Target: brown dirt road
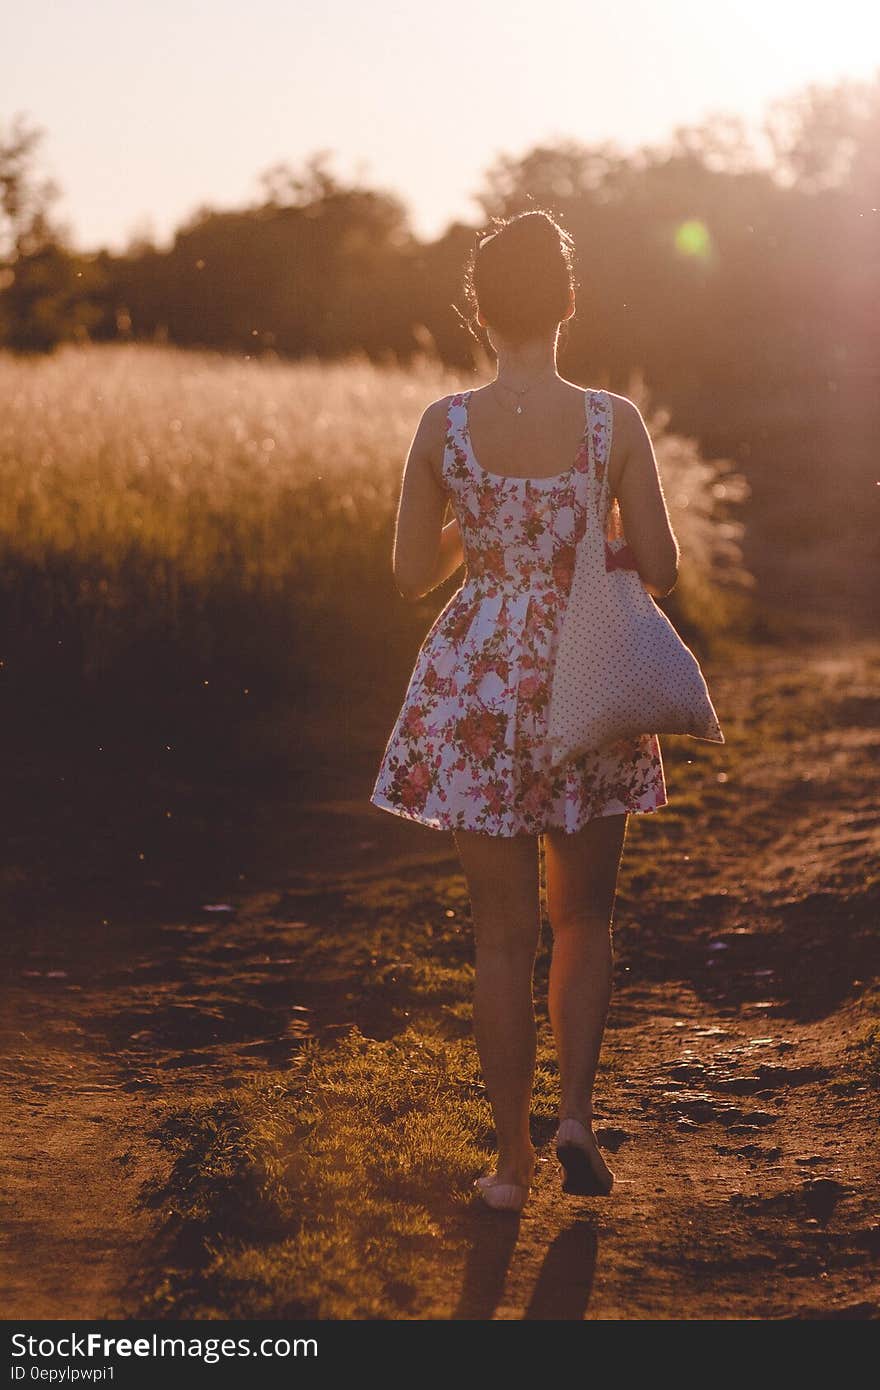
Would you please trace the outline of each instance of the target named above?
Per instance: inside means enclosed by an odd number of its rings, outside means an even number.
[[[533,1198],[520,1222],[477,1211],[455,1217],[464,1252],[426,1265],[415,1316],[472,1318],[878,1317],[880,1311],[877,1119],[876,948],[880,832],[876,811],[876,770],[880,749],[879,644],[865,641],[784,650],[750,649],[709,678],[731,747],[664,749],[671,804],[657,815],[632,818],[616,910],[617,987],[608,1033],[614,1060],[598,1100],[600,1136],[619,1180],[609,1201],[562,1199],[553,1162],[542,1163]],[[154,1136],[160,1118],[187,1098],[260,1069],[282,1067],[307,1029],[328,1030],[345,1012],[346,981],[304,979],[296,939],[311,927],[290,920],[290,894],[344,908],[366,883],[392,876],[421,895],[459,880],[450,837],[411,826],[365,805],[368,756],[354,785],[341,783],[324,801],[275,807],[261,825],[262,845],[239,880],[240,861],[226,857],[209,876],[114,913],[111,931],[90,899],[70,908],[59,895],[10,925],[4,985],[0,1178],[4,1195],[0,1279],[6,1317],[133,1316],[143,1270],[162,1258],[163,1212],[147,1197],[166,1177],[172,1159]],[[9,867],[3,884],[12,903],[22,871]],[[283,918],[285,953],[266,947]],[[357,1019],[370,1032],[369,1007]]]

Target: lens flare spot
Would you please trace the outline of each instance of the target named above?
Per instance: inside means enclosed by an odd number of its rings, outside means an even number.
[[[705,260],[710,257],[712,249],[711,237],[707,226],[701,219],[689,219],[679,224],[675,232],[675,247],[680,254],[689,257]]]

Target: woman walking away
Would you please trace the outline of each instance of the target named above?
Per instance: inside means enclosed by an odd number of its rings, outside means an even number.
[[[629,813],[652,813],[667,803],[659,741],[653,734],[624,740],[553,767],[547,740],[548,706],[559,633],[573,576],[576,549],[588,526],[607,530],[616,497],[615,525],[624,527],[628,554],[649,594],[662,598],[677,582],[679,550],[668,516],[652,444],[638,408],[624,396],[579,387],[558,374],[556,355],[560,325],[576,312],[571,238],[548,213],[533,210],[495,223],[470,256],[464,280],[469,303],[497,355],[497,374],[489,384],[436,400],[423,413],[405,464],[392,563],[399,591],[410,600],[420,599],[466,563],[466,579],[437,618],[423,643],[371,795],[373,805],[437,829],[452,831],[468,886],[476,943],[475,1034],[481,1067],[493,1111],[498,1147],[497,1169],[476,1183],[481,1199],[495,1209],[519,1211],[528,1197],[536,1160],[529,1125],[536,1052],[533,975],[540,925],[539,837],[543,837],[548,908],[553,938],[548,1004],[560,1069],[559,1127],[556,1139],[565,1192],[596,1196],[610,1192],[613,1180],[592,1131],[592,1094],[612,984],[612,917]],[[454,517],[444,526],[447,501]]]

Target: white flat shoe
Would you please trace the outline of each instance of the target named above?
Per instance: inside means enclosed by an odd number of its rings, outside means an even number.
[[[570,1118],[561,1121],[555,1143],[557,1157],[564,1171],[562,1190],[568,1195],[605,1196],[611,1192],[614,1182],[614,1175],[605,1163],[591,1130],[578,1120]]]
[[[518,1212],[522,1211],[528,1198],[530,1188],[522,1185],[499,1183],[496,1174],[490,1174],[476,1180],[474,1186],[478,1194],[485,1204],[495,1210]]]

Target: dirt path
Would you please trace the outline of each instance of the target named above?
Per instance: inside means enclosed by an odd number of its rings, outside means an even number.
[[[139,1206],[140,1185],[152,1177],[163,1158],[144,1136],[151,1123],[148,1108],[118,1095],[117,1082],[84,1083],[74,1068],[65,1068],[74,1074],[40,1092],[40,1083],[16,1084],[5,1117],[0,1177],[5,1195],[0,1261],[6,1317],[20,1314],[35,1318],[123,1317],[132,1306],[125,1296],[126,1283],[147,1257],[151,1223]]]
[[[417,1316],[478,1318],[873,1317],[880,1313],[876,1055],[868,1033],[876,1014],[876,929],[880,832],[875,812],[880,644],[744,653],[711,683],[730,741],[730,750],[685,749],[667,761],[671,805],[655,817],[633,817],[616,913],[617,990],[608,1031],[613,1063],[599,1095],[600,1135],[619,1179],[610,1202],[561,1199],[553,1162],[542,1164],[533,1200],[519,1223],[476,1211],[452,1219],[457,1240],[424,1266]],[[164,1213],[152,1203],[173,1161],[154,1134],[163,1117],[187,1100],[259,1070],[283,1067],[308,1031],[328,1039],[349,1016],[365,1031],[396,1026],[385,999],[358,993],[344,965],[320,978],[303,970],[325,922],[342,920],[372,885],[391,881],[420,905],[460,882],[450,840],[377,812],[351,787],[329,801],[272,812],[260,861],[248,864],[247,886],[231,896],[228,865],[218,870],[216,892],[203,883],[108,931],[90,910],[43,917],[14,939],[4,988],[0,1178],[5,1195],[0,1280],[8,1315],[39,1317],[123,1316],[137,1311],[140,1274],[162,1258]]]
[[[632,1076],[606,1094],[599,1131],[618,1179],[613,1202],[560,1199],[555,1164],[544,1163],[537,1190],[508,1253],[491,1233],[480,1232],[467,1263],[457,1316],[604,1318],[878,1316],[878,1287],[872,1266],[880,1250],[880,1215],[876,1200],[876,1160],[870,1135],[877,1108],[847,1093],[828,1099],[828,1050],[803,1035],[768,1033],[765,1013],[756,1014],[753,1022],[716,1030],[698,1006],[685,1021],[679,1015],[692,1004],[682,992],[668,990],[662,1003],[671,1011],[634,1024]],[[486,1277],[487,1256],[496,1263],[491,1277]]]

